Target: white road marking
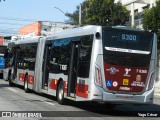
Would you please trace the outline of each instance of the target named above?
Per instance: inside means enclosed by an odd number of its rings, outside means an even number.
[[[43,102],[51,105],[55,105],[55,104],[42,100],[41,101]]]
[[[11,88],[7,88],[10,90],[14,92],[19,92]]]

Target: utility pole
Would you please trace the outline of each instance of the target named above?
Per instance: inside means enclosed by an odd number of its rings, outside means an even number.
[[[81,14],[82,12],[81,7],[81,3],[79,6],[79,26],[81,26]]]
[[[131,6],[131,18],[132,16],[131,21],[131,26],[134,27],[135,25],[134,10],[134,3],[132,3]]]

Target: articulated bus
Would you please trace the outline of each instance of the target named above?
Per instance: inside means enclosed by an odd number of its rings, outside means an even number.
[[[111,103],[120,103],[143,104],[148,104],[153,102],[154,88],[154,83],[156,78],[157,72],[157,39],[156,34],[135,29],[120,26],[110,27],[94,26],[90,25],[65,31],[55,35],[50,35],[44,38],[40,37],[35,39],[27,40],[20,40],[9,44],[12,54],[13,61],[8,76],[10,85],[18,84],[23,86],[26,93],[30,89],[36,92],[48,94],[57,97],[58,103],[63,104],[67,98],[74,101],[93,101]]]

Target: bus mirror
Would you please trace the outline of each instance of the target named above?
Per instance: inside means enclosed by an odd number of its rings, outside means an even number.
[[[98,32],[95,34],[96,38],[96,39],[100,39],[100,33]]]

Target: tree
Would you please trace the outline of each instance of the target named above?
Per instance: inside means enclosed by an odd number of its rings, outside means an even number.
[[[101,25],[105,26],[110,25],[123,25],[128,21],[129,17],[129,12],[119,1],[116,5],[114,2],[114,0],[86,0],[81,4],[82,8],[82,25],[88,24]],[[67,13],[67,15],[69,18],[70,19],[66,22],[76,25],[78,24],[79,14],[79,7],[78,5],[76,11],[71,14],[72,13]]]
[[[143,26],[144,30],[148,31],[150,30],[156,33],[157,33],[158,43],[158,48],[160,51],[160,0],[159,0],[156,2],[156,6],[152,7],[151,9],[147,9],[145,12],[144,16],[143,17]]]

